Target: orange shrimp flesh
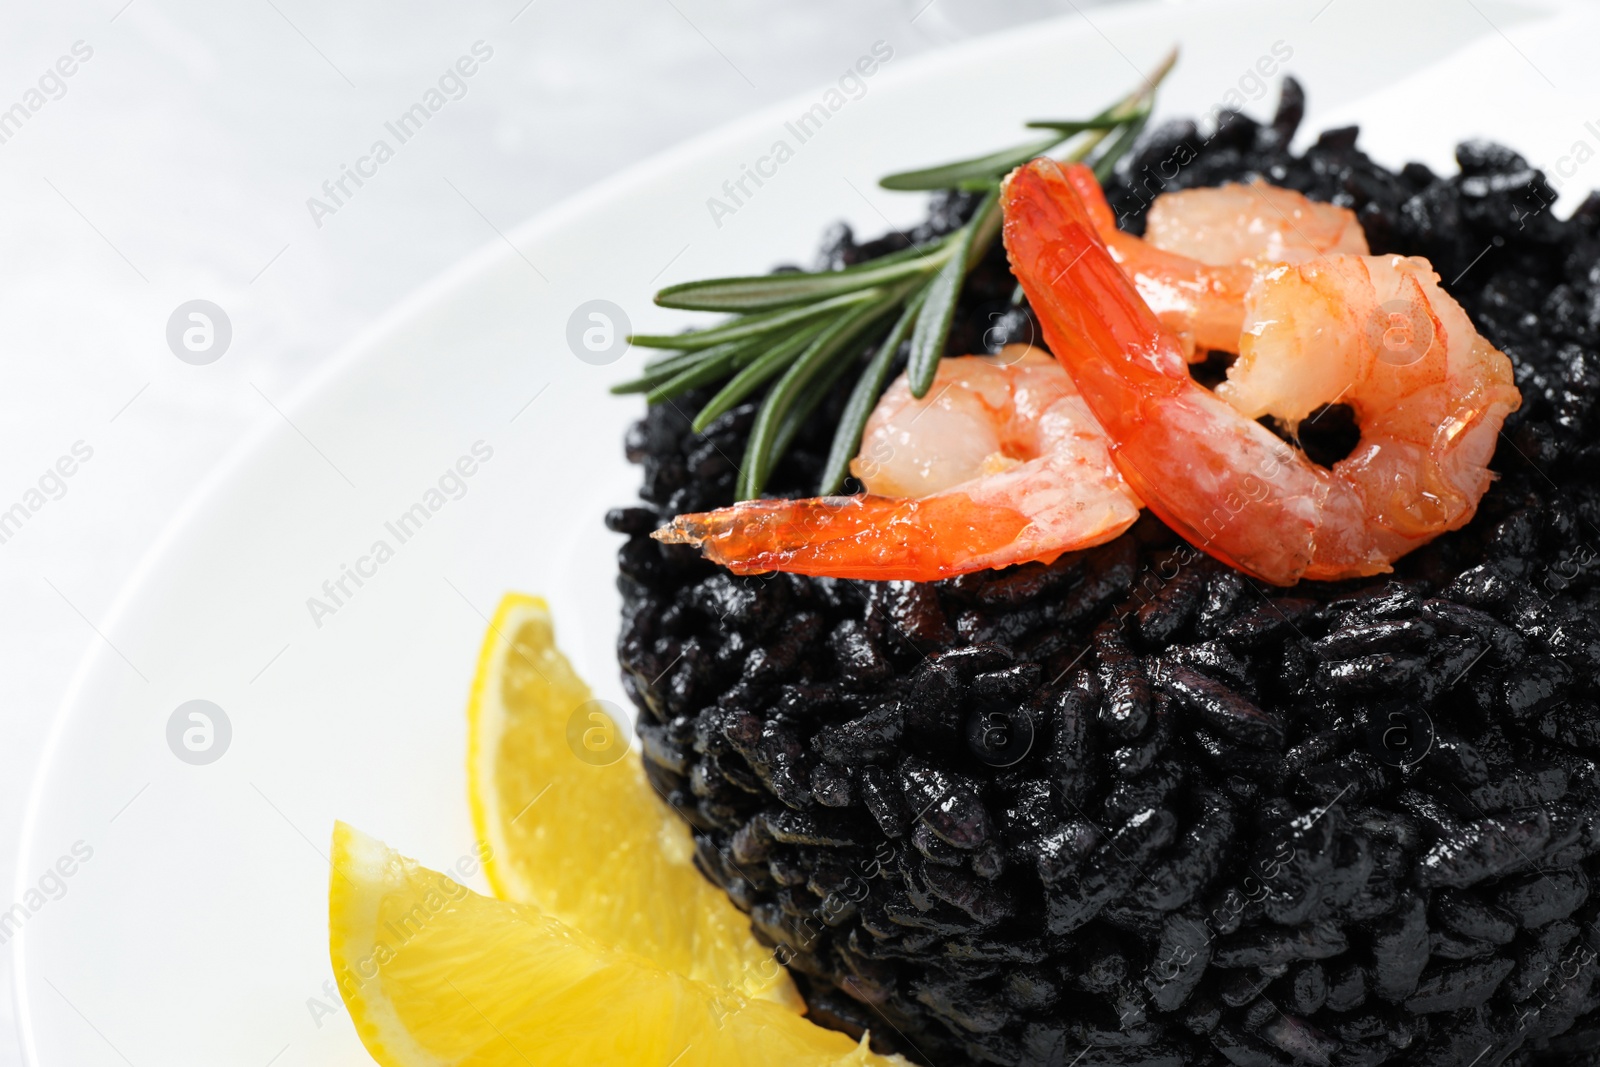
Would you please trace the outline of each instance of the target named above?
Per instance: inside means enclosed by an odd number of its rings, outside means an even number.
[[[1243,323],[1243,302],[1255,272],[1246,264],[1217,266],[1161,249],[1117,227],[1115,217],[1092,170],[1078,163],[1059,168],[1067,181],[1076,190],[1094,228],[1116,262],[1127,274],[1142,299],[1181,345],[1185,360],[1203,359],[1207,350],[1236,351]]]
[[[904,375],[888,389],[871,416],[852,470],[870,492],[861,496],[749,501],[708,513],[683,515],[654,534],[659,541],[698,545],[706,557],[742,574],[778,571],[842,578],[931,581],[978,570],[1058,557],[1063,552],[1097,545],[1122,533],[1137,517],[1141,505],[1112,464],[1105,436],[1060,363],[1036,349],[1013,345],[998,356],[943,359],[927,397],[915,399]]]
[[[1270,414],[1293,433],[1321,405],[1340,401],[1351,408],[1363,433],[1356,450],[1333,468],[1361,490],[1369,520],[1400,537],[1425,539],[1467,523],[1493,478],[1488,469],[1505,416],[1521,405],[1509,359],[1477,334],[1464,310],[1441,289],[1428,261],[1418,257],[1334,255],[1313,262],[1282,267],[1260,276],[1247,301],[1247,319],[1239,357],[1216,392],[1247,419]]]
[[[1400,555],[1469,520],[1491,477],[1486,468],[1502,421],[1520,402],[1507,360],[1473,332],[1465,314],[1414,264],[1406,271],[1390,263],[1389,300],[1381,300],[1366,257],[1348,257],[1369,274],[1364,293],[1358,271],[1343,263],[1335,286],[1330,271],[1320,300],[1299,289],[1318,287],[1319,273],[1306,267],[1284,266],[1264,276],[1256,299],[1262,313],[1245,359],[1259,357],[1256,371],[1241,370],[1233,399],[1303,418],[1310,394],[1278,396],[1281,383],[1268,382],[1274,360],[1295,357],[1310,371],[1323,359],[1338,360],[1353,392],[1359,388],[1366,418],[1356,451],[1329,469],[1318,467],[1258,423],[1189,377],[1182,342],[1166,329],[1097,235],[1097,226],[1070,172],[1051,160],[1037,160],[1013,172],[1003,188],[1004,240],[1012,264],[1053,352],[1071,372],[1083,397],[1112,441],[1113,460],[1144,503],[1191,543],[1233,567],[1279,586],[1305,578],[1331,580],[1386,572]],[[1334,313],[1354,296],[1374,313],[1368,323],[1354,324]],[[1400,329],[1404,359],[1380,356],[1390,329]],[[1275,329],[1268,320],[1273,312],[1303,318]]]
[[[1163,193],[1154,200],[1147,215],[1144,240],[1154,247],[1212,265],[1248,264],[1257,267],[1270,264],[1306,262],[1332,254],[1368,255],[1369,245],[1355,213],[1343,207],[1312,201],[1297,191],[1270,185],[1258,178],[1249,183],[1235,183]]]
[[[654,534],[658,541],[698,545],[706,558],[741,575],[775,571],[839,578],[928,581],[968,572],[968,561],[989,556],[1011,543],[1030,523],[1024,514],[1009,507],[979,504],[964,494],[952,493],[925,499],[900,499],[869,495],[748,501],[707,513],[682,515]]]
[[[1079,163],[1062,167],[1066,179],[1082,200],[1096,231],[1158,319],[1182,343],[1187,360],[1202,359],[1208,350],[1237,352],[1244,318],[1244,302],[1258,269],[1269,264],[1306,261],[1327,254],[1368,252],[1365,236],[1354,214],[1346,209],[1311,201],[1298,192],[1257,182],[1163,193],[1151,205],[1144,239],[1120,230],[1093,171]]]

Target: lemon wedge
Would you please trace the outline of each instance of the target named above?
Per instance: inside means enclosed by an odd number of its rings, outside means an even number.
[[[785,1006],[677,975],[640,956],[607,946],[531,906],[479,896],[440,873],[427,869],[341,822],[333,835],[330,893],[330,955],[340,990],[363,1043],[382,1067],[732,1067],[779,1064],[789,1067],[906,1067],[903,1059],[878,1055],[844,1035],[818,1027]]]
[[[597,702],[556,645],[549,607],[540,598],[510,593],[500,602],[484,639],[469,702],[468,783],[475,833],[489,847],[484,866],[491,888],[502,899],[536,905],[542,912],[610,947],[642,957],[684,977],[803,1008],[789,975],[751,935],[748,919],[694,868],[692,833],[651,788],[616,710]]]

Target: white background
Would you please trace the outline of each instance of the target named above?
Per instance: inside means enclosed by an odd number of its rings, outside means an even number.
[[[79,440],[94,456],[0,550],[0,722],[0,886],[11,886],[16,825],[44,736],[76,664],[126,577],[196,484],[258,421],[281,419],[276,409],[317,366],[414,288],[531,215],[646,156],[734,117],[832,80],[878,39],[908,57],[1026,18],[1058,13],[1093,19],[1088,0],[987,5],[965,0],[769,0],[756,4],[698,0],[522,1],[319,5],[302,0],[102,0],[8,12],[0,42],[0,112],[9,107],[79,40],[94,54],[0,149],[0,512],[17,502]],[[319,228],[305,206],[478,40],[494,50],[466,88]],[[232,320],[233,345],[219,363],[198,367],[179,362],[166,345],[166,323],[175,306],[197,297],[217,302]],[[1513,79],[1548,80],[1474,4],[1464,0],[1448,47],[1477,35]],[[10,1033],[9,965],[0,970],[0,1065],[16,1062]]]

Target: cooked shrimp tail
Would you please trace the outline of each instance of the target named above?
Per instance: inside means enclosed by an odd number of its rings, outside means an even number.
[[[904,375],[889,388],[870,417],[852,470],[869,491],[862,496],[750,501],[709,513],[683,515],[655,534],[658,540],[699,546],[706,557],[739,573],[778,571],[844,578],[930,581],[983,569],[1054,558],[1066,551],[1090,547],[1115,537],[1135,521],[1141,505],[1111,462],[1105,435],[1061,366],[1040,350],[1015,345],[997,356],[943,359],[927,398],[914,398]]]
[[[1109,246],[1113,235],[1120,232],[1115,215],[1105,196],[1103,188],[1090,167],[1080,164],[1066,164],[1061,167],[1063,176],[1078,194],[1096,231]]]
[[[1187,372],[1183,342],[1165,328],[1100,239],[1089,209],[1059,164],[1040,159],[1015,171],[1004,187],[1004,237],[1010,260],[1055,355],[1066,367],[1109,438],[1115,464],[1144,503],[1193,544],[1231,565],[1275,584],[1388,572],[1393,560],[1438,534],[1468,522],[1491,477],[1487,467],[1503,419],[1520,404],[1507,359],[1480,338],[1422,260],[1344,255],[1266,272],[1250,294],[1245,350],[1223,389],[1244,411],[1196,383]],[[1253,419],[1269,413],[1292,425],[1312,408],[1341,399],[1354,408],[1363,434],[1354,453],[1331,468],[1320,468]],[[1385,355],[1388,316],[1401,315],[1413,350]]]
[[[969,571],[968,561],[988,556],[1005,547],[1029,524],[1026,516],[1010,507],[979,504],[963,494],[954,493],[923,500],[862,495],[803,499],[749,501],[713,512],[679,516],[655,535],[659,541],[700,546],[705,557],[741,575],[774,571],[841,578],[929,581]]]

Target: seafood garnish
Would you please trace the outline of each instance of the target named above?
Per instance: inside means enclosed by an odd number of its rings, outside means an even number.
[[[1301,262],[1327,254],[1345,252],[1365,254],[1369,247],[1353,213],[1341,207],[1313,202],[1297,192],[1258,182],[1164,193],[1150,207],[1145,239],[1121,230],[1092,170],[1073,164],[1062,169],[1067,182],[1077,191],[1099,236],[1163,326],[1181,342],[1186,360],[1203,359],[1208,349],[1237,353],[1244,315],[1244,301],[1258,268],[1280,262]]]
[[[1334,254],[1368,255],[1369,245],[1355,213],[1345,207],[1313,201],[1295,190],[1274,186],[1258,178],[1250,182],[1182,190],[1161,194],[1152,203],[1146,218],[1145,241],[1154,247],[1212,265],[1298,263]]]
[[[1192,380],[1182,345],[1116,263],[1069,168],[1040,159],[1016,170],[1004,185],[1004,239],[1012,267],[1040,321],[1048,345],[1069,371],[1112,442],[1113,460],[1144,503],[1191,543],[1240,570],[1281,586],[1306,578],[1328,580],[1384,573],[1404,553],[1468,522],[1493,476],[1487,469],[1503,419],[1521,404],[1509,360],[1476,333],[1464,311],[1441,289],[1425,259],[1343,256],[1271,269],[1246,293],[1242,354],[1220,396]],[[1252,419],[1252,413],[1274,413],[1292,424],[1321,403],[1350,403],[1362,432],[1355,451],[1329,468],[1321,468]]]
[[[927,581],[994,567],[1057,557],[1062,552],[1103,543],[1123,532],[1137,517],[1141,505],[1111,462],[1106,437],[1062,366],[1039,350],[1013,345],[997,356],[943,359],[928,397],[916,400],[904,375],[893,384],[874,410],[852,469],[868,488],[868,495],[745,502],[709,513],[682,515],[654,534],[659,541],[699,545],[706,557],[741,574],[778,570],[827,577]]]

